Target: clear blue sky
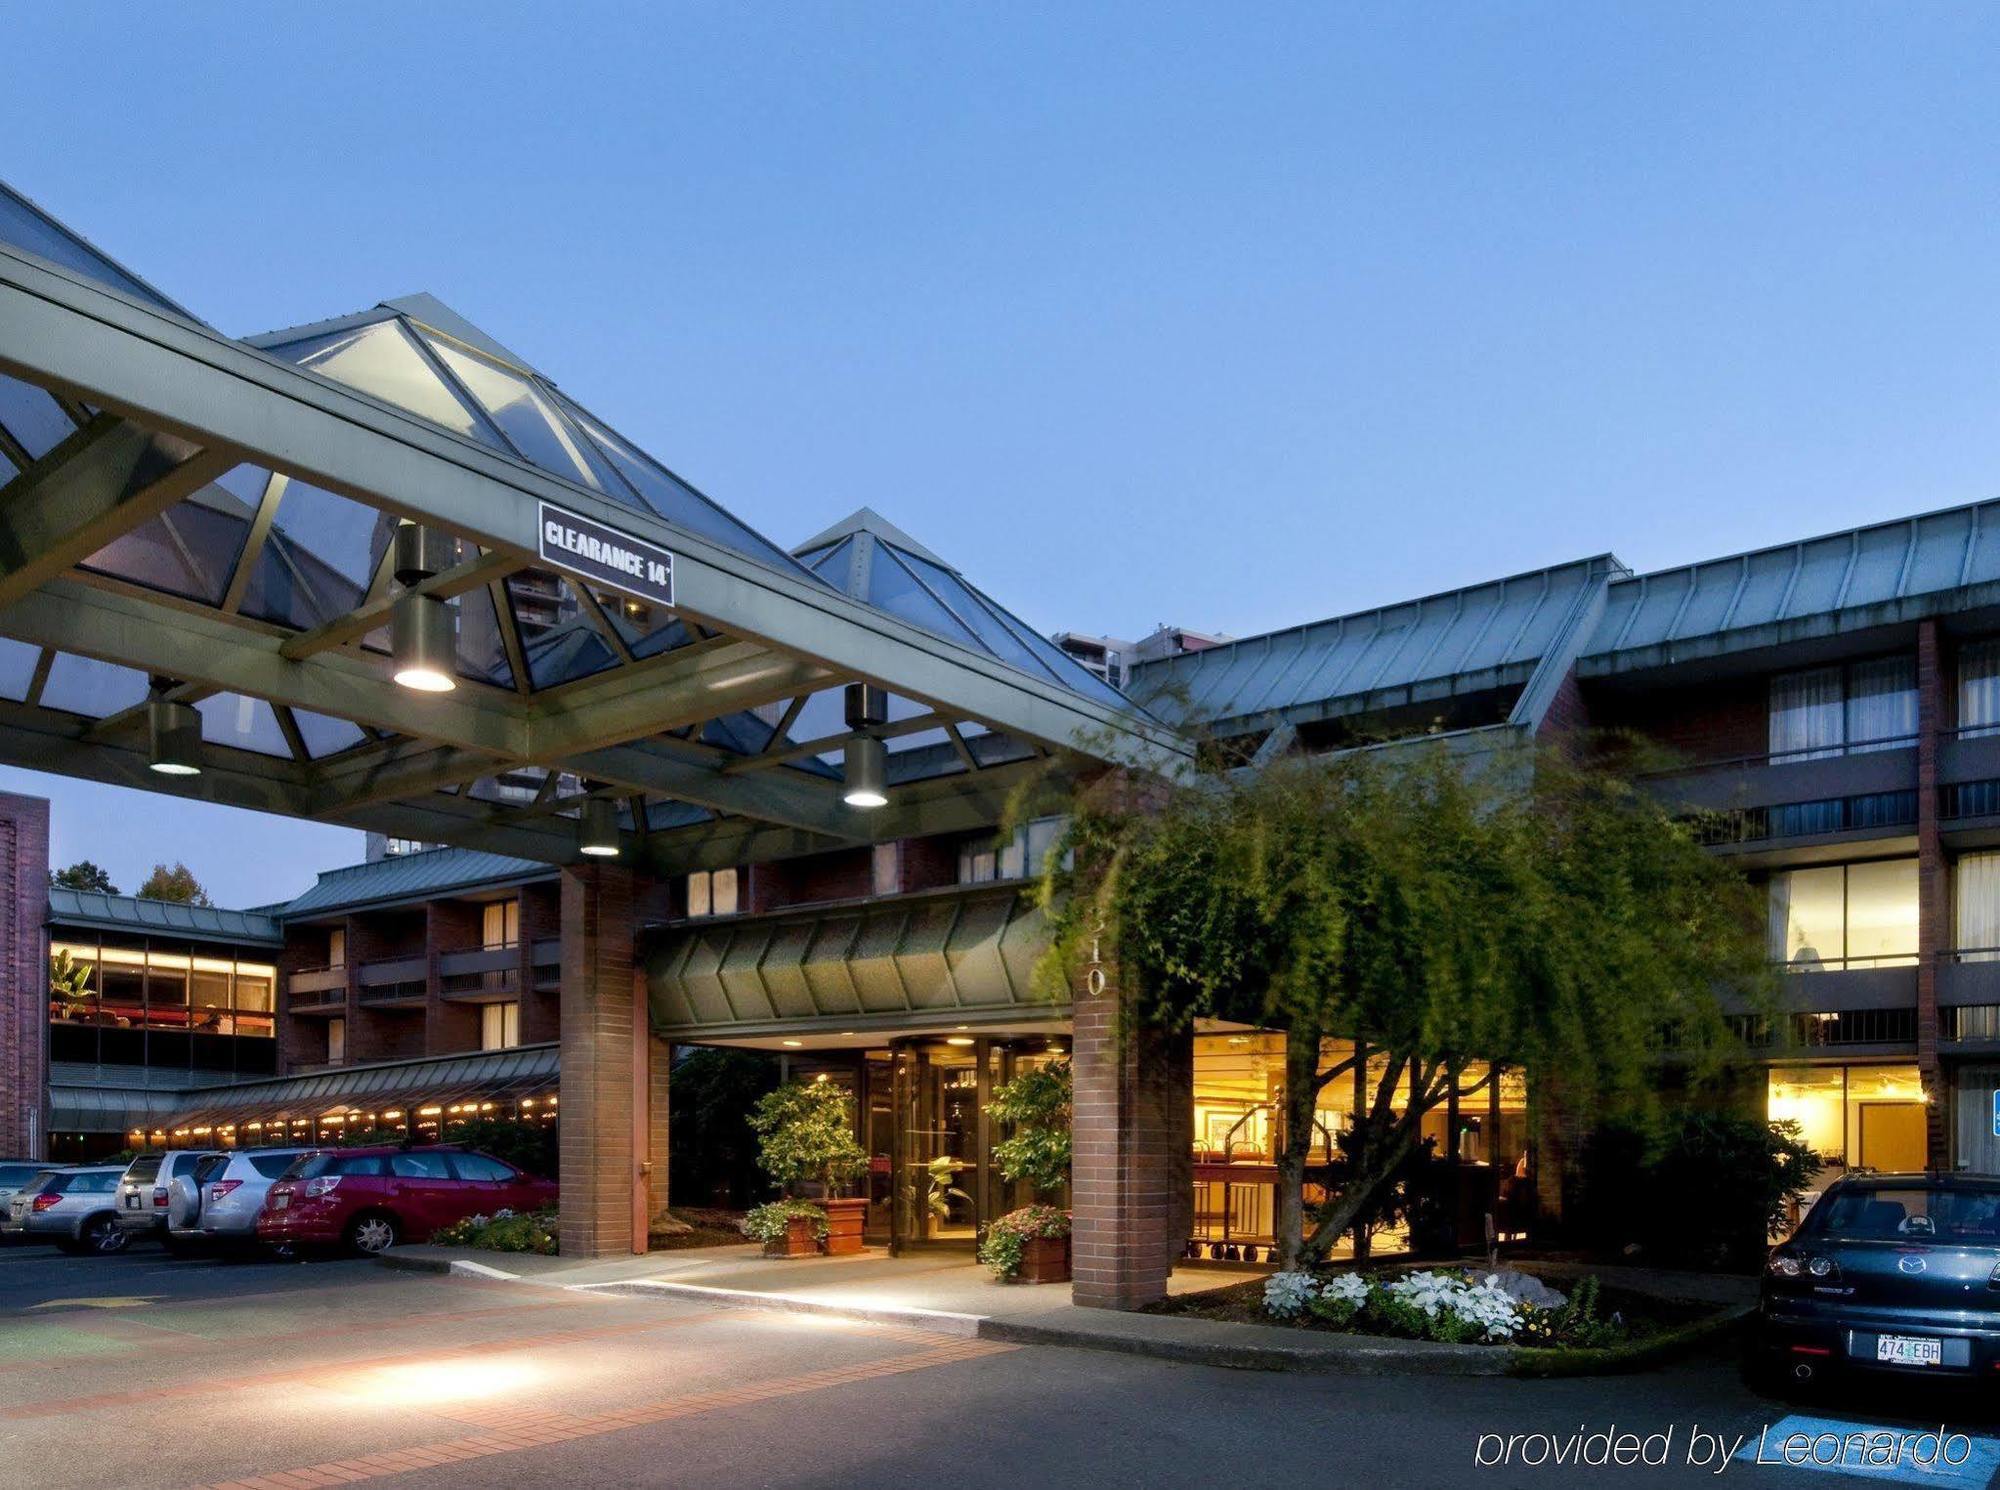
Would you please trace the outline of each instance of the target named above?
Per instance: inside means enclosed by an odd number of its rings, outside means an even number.
[[[9,16],[0,119],[7,177],[227,331],[254,333],[425,288],[453,304],[760,528],[793,543],[867,501],[1044,627],[1135,633],[1162,619],[1243,634],[1607,549],[1642,569],[2000,493],[1999,11],[1984,5],[1119,5],[359,5],[347,7],[28,7]],[[126,882],[158,856],[181,856],[229,902],[271,899],[352,853],[354,837],[55,784],[58,854],[108,860]]]

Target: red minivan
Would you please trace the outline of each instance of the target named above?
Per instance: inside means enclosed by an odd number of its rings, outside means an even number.
[[[444,1146],[404,1148],[385,1146],[316,1151],[302,1156],[271,1187],[256,1223],[258,1239],[274,1245],[341,1244],[364,1254],[376,1254],[406,1239],[424,1240],[436,1230],[473,1215],[491,1215],[499,1210],[528,1211],[555,1203],[557,1185],[529,1175],[486,1154]]]

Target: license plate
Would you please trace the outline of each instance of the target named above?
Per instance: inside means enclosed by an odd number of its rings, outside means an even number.
[[[1898,1365],[1921,1366],[1935,1366],[1941,1363],[1941,1342],[1935,1339],[1883,1335],[1878,1337],[1876,1358],[1878,1362]]]
[[[128,1209],[136,1209],[140,1208],[140,1197],[135,1194],[126,1196],[126,1205]]]
[[[290,1199],[289,1194],[279,1194],[270,1198],[273,1210],[282,1210],[288,1207]]]

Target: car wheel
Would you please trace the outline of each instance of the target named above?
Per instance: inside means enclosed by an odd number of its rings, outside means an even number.
[[[376,1255],[395,1245],[399,1237],[397,1224],[392,1217],[379,1213],[367,1213],[356,1218],[347,1228],[346,1239],[351,1249],[364,1255]]]
[[[110,1255],[124,1251],[129,1239],[127,1233],[118,1226],[114,1218],[107,1216],[96,1217],[86,1225],[82,1238],[83,1247],[91,1253],[98,1255]]]

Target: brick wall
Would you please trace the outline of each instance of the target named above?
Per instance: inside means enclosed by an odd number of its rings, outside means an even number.
[[[427,969],[424,1054],[458,1053],[480,1049],[482,1011],[477,1004],[448,1000],[443,995],[440,961],[444,953],[477,949],[482,945],[484,909],[480,904],[454,900],[438,900],[425,904]]]
[[[1537,731],[1538,738],[1545,740],[1579,736],[1591,728],[1591,714],[1575,672],[1572,668],[1564,677]]]
[[[1721,680],[1691,688],[1651,690],[1638,699],[1604,694],[1592,699],[1592,718],[1599,727],[1630,728],[1657,741],[1690,764],[1761,757],[1769,750],[1768,681],[1760,676]]]
[[[1072,1178],[1073,1300],[1080,1306],[1133,1309],[1165,1296],[1168,1275],[1189,1233],[1192,1198],[1192,1037],[1186,1032],[1171,1035],[1123,1019],[1114,968],[1107,967],[1105,991],[1078,990],[1074,1008],[1073,1066],[1075,1075]]]
[[[558,937],[561,931],[560,889],[556,883],[524,885],[521,892],[520,931],[523,962],[521,987],[520,1036],[523,1043],[538,1043],[557,1039],[560,1031],[560,991],[536,991],[533,949],[536,942]]]
[[[904,840],[901,845],[901,883],[905,892],[948,887],[957,883],[959,838],[955,836],[936,836],[925,838]]]
[[[864,897],[873,893],[871,849],[858,848],[757,865],[751,869],[749,894],[742,908],[751,911],[775,910],[790,906]]]
[[[560,1245],[566,1258],[622,1255],[634,1251],[634,1187],[639,1177],[634,1138],[634,1044],[641,1003],[633,955],[633,875],[625,866],[596,864],[563,870],[561,881],[562,932],[560,1126]]]
[[[362,1004],[359,971],[363,964],[424,954],[426,921],[421,911],[360,913],[345,920],[348,985],[347,1064],[415,1058],[425,1054],[426,1024],[423,1008],[378,1008]]]
[[[46,931],[49,839],[49,804],[45,799],[0,792],[0,1153],[41,1158],[46,1147],[46,1058],[48,1015]]]

